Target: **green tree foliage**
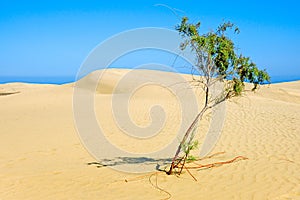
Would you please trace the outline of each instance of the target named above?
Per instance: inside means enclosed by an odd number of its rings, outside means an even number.
[[[181,49],[183,50],[188,46],[195,52],[197,61],[195,65],[196,69],[206,77],[216,77],[226,79],[232,83],[228,91],[228,97],[240,95],[244,88],[244,81],[249,82],[254,84],[253,89],[256,89],[259,84],[263,84],[270,81],[270,78],[268,74],[265,70],[259,70],[256,65],[249,58],[237,53],[234,43],[227,35],[228,30],[234,30],[234,33],[239,34],[240,32],[239,28],[230,22],[225,22],[218,27],[216,31],[209,32],[204,34],[200,34],[199,31],[201,23],[192,24],[188,23],[188,18],[183,16],[181,23],[175,29],[182,35],[185,40],[181,45]]]

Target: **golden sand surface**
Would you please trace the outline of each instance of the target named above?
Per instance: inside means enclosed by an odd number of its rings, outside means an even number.
[[[84,147],[79,138],[75,127],[72,107],[74,84],[58,85],[52,85],[13,83],[0,85],[0,124],[0,200],[80,199],[166,199],[171,195],[171,199],[296,199],[300,199],[300,81],[262,86],[257,92],[250,92],[226,102],[226,119],[220,139],[211,154],[219,152],[226,152],[198,162],[203,164],[229,160],[237,156],[243,156],[249,158],[209,169],[189,170],[197,180],[196,182],[185,170],[180,176],[170,175],[156,171],[144,174],[134,174],[122,172],[98,165],[95,160]],[[158,104],[165,109],[167,119],[159,136],[146,140],[138,140],[122,134],[114,122],[111,103],[112,95],[114,86],[127,70],[111,69],[101,79],[101,87],[97,88],[95,96],[95,112],[98,120],[105,125],[102,130],[110,141],[126,151],[141,152],[154,151],[164,147],[166,142],[173,138],[181,118],[180,105],[176,100],[176,96],[163,88],[156,86],[146,86],[136,92],[128,108],[130,116],[135,123],[141,126],[147,126],[151,121],[148,110],[154,104]],[[89,84],[93,84],[95,73],[81,80]],[[201,130],[205,130],[209,124],[209,118],[204,118]],[[128,93],[126,84],[115,93]],[[200,144],[203,139],[202,131],[199,131]],[[148,77],[155,72],[145,71]],[[166,192],[154,187],[156,184]],[[189,75],[183,75],[189,79]]]

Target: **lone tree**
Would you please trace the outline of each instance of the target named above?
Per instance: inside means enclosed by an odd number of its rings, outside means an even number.
[[[193,81],[197,83],[197,85],[203,89],[205,96],[204,101],[204,105],[187,130],[179,145],[167,174],[171,174],[175,168],[181,168],[179,174],[180,174],[191,150],[196,146],[197,142],[194,141],[194,132],[198,122],[208,110],[233,97],[241,95],[245,87],[244,82],[248,82],[253,84],[253,90],[256,90],[260,84],[269,83],[271,79],[265,70],[261,70],[257,68],[256,64],[251,61],[249,57],[245,57],[241,54],[238,54],[233,42],[226,34],[231,29],[236,35],[240,32],[237,26],[230,22],[226,22],[222,24],[214,31],[203,34],[199,34],[200,22],[193,24],[188,22],[188,17],[183,17],[181,23],[176,28],[176,29],[184,39],[180,46],[182,51],[189,47],[195,57],[195,62],[193,67],[197,70],[200,75],[195,78],[193,75]],[[221,81],[224,85],[224,90],[216,96],[212,94],[211,88],[218,82]]]

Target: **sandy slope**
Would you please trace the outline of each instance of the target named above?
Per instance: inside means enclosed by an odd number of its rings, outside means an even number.
[[[155,184],[156,180],[159,186],[167,191],[172,195],[171,199],[300,199],[300,81],[265,86],[255,93],[251,93],[227,102],[226,120],[220,140],[212,153],[225,151],[225,153],[201,161],[205,163],[227,160],[240,155],[250,159],[235,162],[227,165],[199,171],[191,171],[198,180],[196,183],[186,172],[179,177],[166,175],[160,172],[156,175],[146,174],[130,174],[113,170],[108,167],[101,167],[97,164],[87,164],[96,161],[88,153],[81,143],[77,134],[73,118],[72,106],[73,84],[57,86],[53,85],[37,85],[16,83],[0,85],[0,94],[19,92],[18,94],[0,95],[0,199],[102,199],[163,199],[169,196],[165,193],[160,191],[152,186],[149,179]],[[151,105],[158,104],[165,108],[167,120],[159,135],[147,140],[136,140],[123,134],[114,123],[111,108],[112,91],[114,86],[127,71],[114,69],[105,74],[101,80],[101,87],[97,88],[95,107],[97,119],[106,125],[103,128],[109,140],[124,150],[136,152],[148,152],[162,148],[166,141],[173,140],[180,121],[180,105],[176,100],[176,95],[157,86],[146,86],[136,91],[135,96],[129,106],[130,117],[140,126],[145,126],[151,123],[148,111]],[[137,79],[142,79],[152,76],[150,71],[145,71],[136,79],[132,79],[121,86],[116,92],[121,98]],[[82,80],[88,85],[97,80],[97,74],[94,73]],[[209,122],[206,117],[200,129],[206,131]],[[203,134],[200,130],[198,138],[203,139]]]

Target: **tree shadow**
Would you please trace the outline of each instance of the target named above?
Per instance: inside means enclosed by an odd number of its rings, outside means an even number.
[[[89,165],[93,165],[97,167],[98,168],[105,167],[109,167],[121,165],[134,165],[138,164],[149,165],[156,165],[156,170],[161,171],[160,166],[169,164],[173,161],[172,160],[171,158],[158,158],[140,157],[115,157],[117,158],[107,159],[103,159],[98,162],[90,162],[86,164]]]

